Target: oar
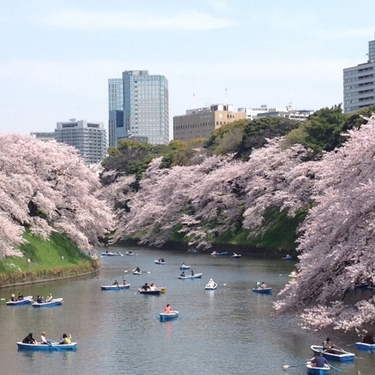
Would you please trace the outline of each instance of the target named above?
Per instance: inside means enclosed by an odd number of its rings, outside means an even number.
[[[294,367],[302,366],[306,365],[306,362],[303,363],[291,365],[283,365],[282,368],[285,369],[291,368]]]
[[[334,369],[339,372],[343,371],[342,370],[332,365],[328,364],[329,367]]]
[[[53,345],[52,344],[52,343],[47,341],[47,344],[57,350],[59,351],[61,350],[57,347]]]

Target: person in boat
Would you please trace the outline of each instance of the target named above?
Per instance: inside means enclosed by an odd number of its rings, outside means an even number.
[[[185,263],[183,262],[181,266],[182,267],[186,267]]]
[[[170,314],[172,311],[170,304],[167,304],[164,310],[165,315],[166,314]]]
[[[137,267],[134,269],[136,270],[134,271],[139,273],[140,271],[140,269],[141,268]]]
[[[126,280],[123,280],[123,285],[126,285]]]
[[[69,333],[69,337],[65,332],[62,336],[62,337],[59,342],[59,344],[71,344],[71,336]]]
[[[112,285],[114,285],[118,286],[118,281],[116,279]]]
[[[51,302],[53,298],[52,294],[50,293],[46,298],[46,302]]]
[[[181,277],[185,277],[185,272],[183,270],[182,273],[180,275]]]
[[[214,285],[214,282],[212,278],[211,278],[208,283],[211,287],[212,286]]]
[[[191,276],[194,276],[194,272],[195,271],[191,270]]]
[[[38,295],[37,298],[37,303],[44,303],[43,296]]]
[[[24,299],[23,295],[20,293],[18,295],[18,299],[19,301]]]
[[[323,351],[330,352],[332,352],[335,347],[335,345],[331,342],[330,338],[327,338],[323,343]]]
[[[142,287],[141,289],[145,291],[151,290],[150,289],[150,285],[149,287],[148,283],[145,283]]]
[[[325,365],[326,363],[328,366],[328,361],[322,356],[322,352],[318,352],[311,361],[311,364],[315,367],[323,368]]]
[[[35,344],[37,343],[35,339],[33,338],[33,334],[30,332],[22,341],[22,343],[31,344]]]
[[[46,344],[48,345],[49,343],[46,337],[46,333],[44,332],[42,332],[41,337],[41,344]]]
[[[268,288],[267,284],[265,284],[264,280],[259,286],[260,289],[264,289]]]
[[[10,301],[14,301],[12,302],[16,301],[15,294],[11,294],[10,299]]]
[[[151,291],[155,291],[157,288],[155,283],[153,283],[150,285],[150,289]]]
[[[363,343],[371,344],[375,344],[374,335],[372,334],[366,334],[363,339]]]

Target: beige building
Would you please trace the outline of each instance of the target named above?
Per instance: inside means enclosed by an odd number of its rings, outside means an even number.
[[[246,112],[235,112],[232,105],[227,105],[219,104],[217,105],[212,105],[209,107],[187,110],[185,115],[175,116],[173,118],[173,139],[176,140],[187,141],[196,138],[209,138],[214,130],[221,127],[223,125],[246,118]]]

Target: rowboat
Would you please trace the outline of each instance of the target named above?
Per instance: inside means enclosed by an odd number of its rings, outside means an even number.
[[[257,287],[252,289],[254,293],[255,292],[261,294],[271,294],[272,292],[272,288],[269,287],[265,288]]]
[[[105,252],[101,253],[101,256],[122,256],[124,255],[120,252]]]
[[[179,313],[178,311],[172,311],[169,313],[164,313],[164,312],[159,314],[160,316],[160,321],[168,321],[174,319],[176,319],[178,317]]]
[[[161,291],[162,290],[158,288],[154,289],[150,289],[146,290],[141,288],[137,290],[140,294],[149,295],[160,295]]]
[[[166,264],[165,260],[161,259],[157,259],[159,260],[154,260],[155,264],[161,265],[165,265]]]
[[[197,279],[202,277],[202,273],[198,273],[193,275],[189,275],[181,276],[183,275],[178,276],[178,279]]]
[[[233,253],[234,254],[230,257],[233,258],[240,258],[241,256],[241,254]]]
[[[180,270],[187,270],[191,268],[190,266],[185,265],[181,265],[180,268]]]
[[[219,252],[213,251],[211,254],[211,255],[216,257],[217,256],[227,256],[228,254],[228,252]]]
[[[131,251],[127,251],[125,254],[128,256],[132,256],[136,254],[134,252],[130,250]]]
[[[283,256],[281,259],[284,260],[292,260],[292,256],[288,255]]]
[[[44,344],[39,343],[35,344],[28,344],[20,342],[17,342],[18,350],[40,351],[75,351],[77,346],[77,342],[73,342],[70,344],[60,344],[56,343]]]
[[[217,289],[217,283],[214,282],[214,281],[210,281],[206,284],[205,289],[206,290],[213,290]]]
[[[291,281],[294,281],[298,279],[298,275],[297,272],[293,271],[288,275],[288,279]]]
[[[130,285],[130,284],[120,284],[116,285],[111,285],[101,286],[101,290],[110,290],[114,291],[123,290],[129,289]]]
[[[141,275],[142,273],[142,271],[138,271],[135,269],[133,270],[132,271],[133,275]]]
[[[323,357],[324,357],[328,360],[333,360],[343,362],[353,361],[355,357],[355,354],[353,353],[348,352],[341,349],[335,348],[329,349],[329,351],[323,351],[323,347],[322,346],[312,345],[311,348],[314,353],[314,355],[319,354],[317,353],[322,352]]]
[[[324,367],[316,367],[312,365],[309,361],[306,365],[308,375],[325,375],[329,373],[330,369],[329,365],[325,364]]]
[[[48,307],[52,307],[61,305],[63,301],[63,298],[55,298],[51,300],[52,301],[37,303],[39,302],[34,301],[32,304],[33,307],[37,308]]]
[[[12,306],[16,306],[25,305],[29,304],[33,302],[33,296],[26,296],[21,300],[12,301],[10,300],[5,303],[7,304],[5,305]]]
[[[362,342],[356,342],[356,347],[358,350],[375,351],[375,344],[370,344]]]

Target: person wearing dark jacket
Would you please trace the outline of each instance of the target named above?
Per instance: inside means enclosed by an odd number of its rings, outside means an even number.
[[[22,341],[22,343],[31,344],[36,344],[36,340],[33,338],[33,334],[31,333],[29,333]]]

